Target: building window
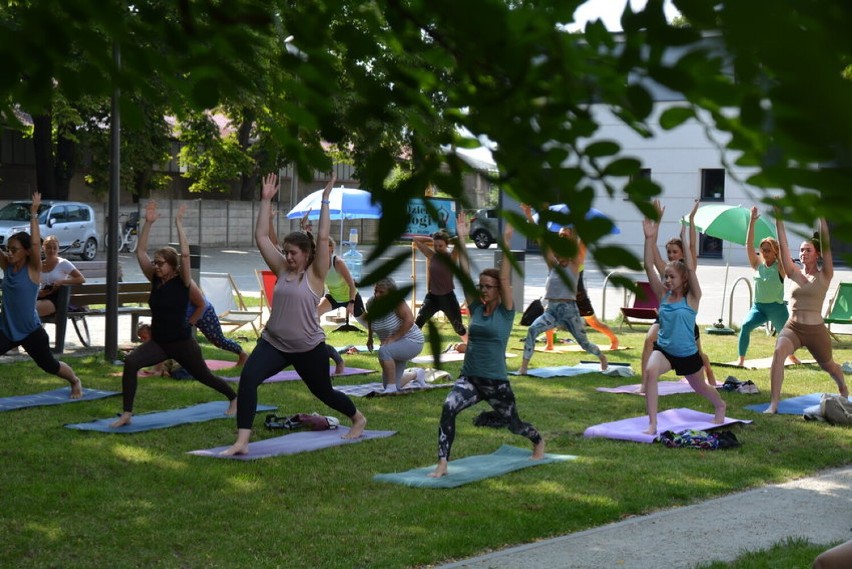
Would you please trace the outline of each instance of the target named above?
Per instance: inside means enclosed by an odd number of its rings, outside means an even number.
[[[633,182],[639,180],[651,180],[652,170],[649,168],[641,168],[637,174],[630,176],[629,182]],[[625,195],[623,199],[625,201],[630,201],[630,195]]]
[[[699,234],[699,245],[698,256],[704,258],[722,258],[723,254],[723,243],[721,239],[703,234]]]
[[[701,169],[701,201],[724,201],[725,197],[725,169]]]

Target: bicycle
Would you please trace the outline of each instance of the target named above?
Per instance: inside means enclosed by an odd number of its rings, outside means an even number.
[[[119,237],[116,241],[120,244],[117,251],[135,253],[138,243],[138,230],[140,215],[138,212],[131,212],[130,214],[122,213],[119,216]],[[104,235],[104,239],[105,249],[108,249],[110,245],[109,231],[107,230]],[[106,224],[109,225],[108,219]]]

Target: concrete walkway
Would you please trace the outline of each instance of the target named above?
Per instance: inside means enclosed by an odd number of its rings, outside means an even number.
[[[716,561],[732,561],[745,552],[766,549],[788,537],[801,537],[817,544],[827,544],[852,539],[852,465],[791,482],[738,493],[694,505],[662,511],[589,530],[505,550],[447,565],[442,568],[495,569],[521,568],[528,569],[607,569],[692,568],[698,564]]]

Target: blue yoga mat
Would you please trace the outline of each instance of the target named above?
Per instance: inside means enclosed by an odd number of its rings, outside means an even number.
[[[477,455],[449,461],[448,466],[448,474],[440,478],[433,478],[426,476],[435,470],[435,465],[398,473],[378,474],[372,478],[377,481],[394,483],[412,487],[435,488],[452,488],[525,468],[558,462],[573,460],[578,457],[571,455],[561,455],[546,453],[541,460],[529,460],[533,451],[508,445],[504,445],[490,455]]]
[[[535,368],[529,369],[526,375],[542,378],[565,377],[569,377],[592,373],[601,373],[608,376],[619,377],[630,377],[635,375],[633,371],[628,364],[610,363],[606,371],[601,371],[599,362],[582,362],[572,366],[558,366]],[[520,375],[516,372],[508,372],[513,375]]]
[[[780,401],[777,410],[777,414],[786,414],[803,415],[805,408],[820,404],[822,393],[813,393],[805,395],[787,399]],[[746,405],[746,409],[762,413],[769,407],[769,403]]]
[[[36,394],[15,396],[0,398],[0,412],[39,406],[44,406],[87,401],[109,397],[120,394],[119,392],[107,391],[85,388],[83,390],[83,397],[79,399],[70,399],[71,390],[70,386]]]
[[[341,426],[336,429],[321,431],[301,431],[249,444],[249,453],[244,455],[224,456],[218,454],[230,447],[224,446],[208,449],[189,451],[189,454],[217,458],[236,460],[254,460],[283,455],[289,455],[360,442],[372,439],[389,437],[397,433],[393,431],[385,431],[365,430],[360,438],[354,439],[345,439],[341,437],[349,431],[348,427]]]
[[[134,415],[130,424],[117,428],[109,427],[117,418],[98,419],[90,422],[64,425],[68,428],[118,434],[127,434],[171,427],[184,424],[203,422],[218,419],[234,419],[234,417],[225,414],[229,404],[227,401],[216,401],[196,405],[185,408]],[[257,405],[257,412],[277,410],[277,406]]]

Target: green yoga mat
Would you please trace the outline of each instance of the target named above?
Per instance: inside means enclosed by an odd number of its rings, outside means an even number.
[[[398,473],[378,474],[373,477],[374,480],[399,484],[412,487],[435,488],[451,488],[529,467],[577,459],[572,455],[561,455],[546,453],[541,460],[530,460],[531,450],[504,445],[490,455],[477,455],[450,461],[448,467],[448,474],[440,478],[431,478],[426,475],[435,470],[435,465]]]

